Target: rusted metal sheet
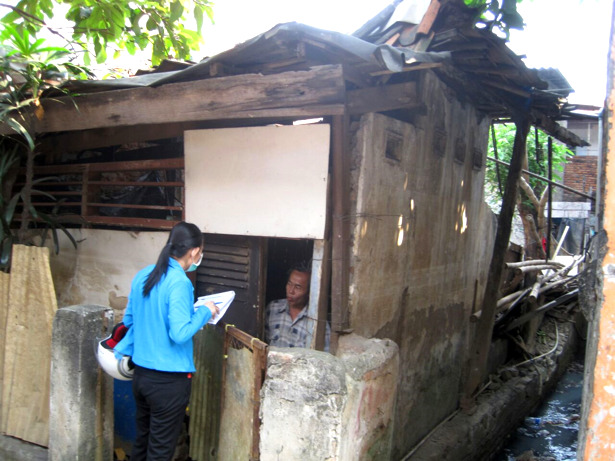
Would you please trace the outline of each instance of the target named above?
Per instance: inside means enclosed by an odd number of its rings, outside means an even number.
[[[190,457],[195,460],[204,461],[208,460],[213,461],[218,459],[217,452],[219,434],[223,352],[223,329],[211,326],[207,326],[194,337],[194,360],[197,371],[194,375],[189,410],[190,423],[189,427],[190,441]]]

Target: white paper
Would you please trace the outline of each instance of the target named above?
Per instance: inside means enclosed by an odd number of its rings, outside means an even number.
[[[217,324],[219,320],[223,317],[234,299],[235,295],[235,291],[228,291],[211,295],[199,297],[195,303],[194,306],[195,311],[202,306],[207,302],[211,301],[218,307],[219,311],[217,315],[211,318],[208,322],[208,324]]]

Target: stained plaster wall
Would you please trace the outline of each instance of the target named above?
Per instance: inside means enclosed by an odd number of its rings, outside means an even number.
[[[365,337],[391,338],[400,346],[400,366],[395,423],[393,459],[398,459],[458,406],[459,392],[472,326],[469,321],[472,311],[480,309],[489,263],[495,226],[494,216],[483,201],[484,166],[478,168],[474,163],[475,152],[485,163],[489,120],[480,118],[471,106],[462,104],[433,74],[427,73],[419,81],[419,92],[428,111],[411,125],[376,113],[363,116],[353,128],[352,203],[352,245],[349,306],[351,329]],[[386,158],[387,136],[390,151],[395,149],[396,141],[399,160]]]
[[[95,304],[113,307],[118,321],[123,314],[130,290],[131,280],[137,272],[147,265],[155,262],[168,237],[168,232],[133,232],[91,229],[71,230],[71,234],[79,242],[76,250],[63,234],[60,240],[60,251],[57,255],[51,251],[50,265],[58,299],[58,307],[76,305]]]

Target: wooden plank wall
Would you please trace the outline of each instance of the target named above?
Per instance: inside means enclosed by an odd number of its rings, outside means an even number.
[[[2,374],[2,419],[0,423],[0,432],[42,446],[48,446],[49,430],[49,398],[52,322],[58,306],[49,264],[49,248],[15,245],[13,249],[11,274],[8,289],[8,303],[2,303],[2,315],[6,320],[2,334],[4,338],[4,360]]]
[[[8,313],[9,285],[10,275],[0,271],[0,370],[4,375],[4,360],[5,352],[4,354],[6,339],[6,328]],[[5,411],[9,408],[3,404],[3,379],[0,378],[0,433],[4,427],[3,422],[5,419]]]

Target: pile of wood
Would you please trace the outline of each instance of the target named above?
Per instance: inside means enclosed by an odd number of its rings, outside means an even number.
[[[584,256],[577,256],[572,263],[566,266],[554,261],[532,260],[510,263],[506,263],[507,269],[515,273],[512,279],[503,289],[503,296],[497,302],[497,312],[494,328],[497,335],[509,334],[518,329],[519,333],[516,338],[521,338],[523,342],[519,345],[527,352],[531,354],[535,352],[535,341],[536,333],[545,314],[554,315],[554,308],[558,307],[559,316],[566,316],[578,303],[578,273],[577,268],[584,260]],[[525,286],[518,288],[523,281]]]

